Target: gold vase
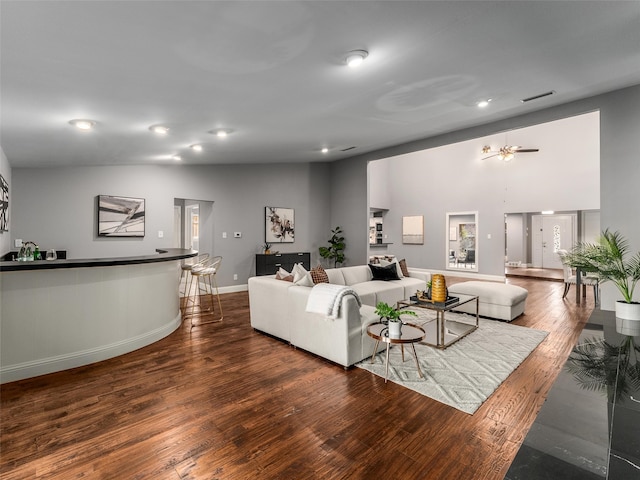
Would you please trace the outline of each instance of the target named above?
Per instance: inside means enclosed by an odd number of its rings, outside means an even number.
[[[442,274],[433,274],[431,280],[431,300],[434,302],[445,302],[447,297],[447,293],[445,278]]]

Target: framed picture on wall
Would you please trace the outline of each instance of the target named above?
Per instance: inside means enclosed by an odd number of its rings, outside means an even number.
[[[402,240],[403,244],[424,244],[424,219],[422,215],[417,216],[403,216],[402,225]]]
[[[98,235],[108,237],[145,237],[145,199],[105,195],[98,195]]]
[[[270,243],[293,243],[295,238],[294,227],[294,209],[277,207],[265,206],[265,242]]]
[[[8,226],[9,188],[8,184],[2,175],[0,175],[0,186],[1,190],[0,203],[0,233],[8,230]]]

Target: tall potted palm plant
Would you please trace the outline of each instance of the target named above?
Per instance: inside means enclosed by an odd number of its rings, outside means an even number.
[[[606,228],[596,243],[579,242],[566,256],[566,261],[570,266],[578,268],[584,272],[595,274],[601,282],[611,281],[617,288],[623,298],[616,301],[616,319],[619,332],[628,335],[637,335],[640,328],[640,303],[633,300],[634,290],[640,278],[640,251],[628,259],[629,247],[628,242],[619,231],[611,232]],[[625,333],[625,331],[634,332],[636,333]]]

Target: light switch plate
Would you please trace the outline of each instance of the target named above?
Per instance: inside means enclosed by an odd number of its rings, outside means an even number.
[[[14,246],[17,248],[19,248],[23,246],[23,242],[22,239],[15,239],[14,242]]]

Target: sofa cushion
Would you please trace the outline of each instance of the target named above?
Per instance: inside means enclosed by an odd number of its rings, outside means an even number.
[[[395,265],[398,278],[403,278],[404,275],[397,259],[391,260],[387,260],[381,259],[380,262],[380,266],[385,267],[391,264]]]
[[[294,276],[293,283],[297,285],[304,286],[308,286],[312,287],[314,284],[310,272],[307,271],[301,263],[298,263],[293,266],[292,273]]]
[[[405,298],[403,285],[399,282],[395,282],[372,280],[372,281],[356,284],[352,286],[353,290],[357,293],[361,300],[362,304],[367,305],[376,306],[378,302],[384,302],[394,306],[397,301]]]
[[[404,277],[408,277],[410,276],[407,265],[406,260],[407,259],[403,259],[398,262],[401,269],[402,273]]]
[[[322,265],[318,265],[310,271],[310,273],[314,284],[323,283],[330,283],[329,278],[327,274]]]
[[[372,274],[370,268],[366,265],[360,265],[354,266],[344,267],[340,268],[344,278],[345,284],[351,286],[356,284],[370,281],[372,278]]]
[[[372,274],[372,279],[375,280],[388,281],[395,280],[399,280],[397,272],[397,268],[395,263],[391,263],[385,266],[369,264]]]
[[[326,269],[325,271],[329,279],[329,283],[339,285],[346,285],[346,283],[341,268],[334,268],[332,269]]]

